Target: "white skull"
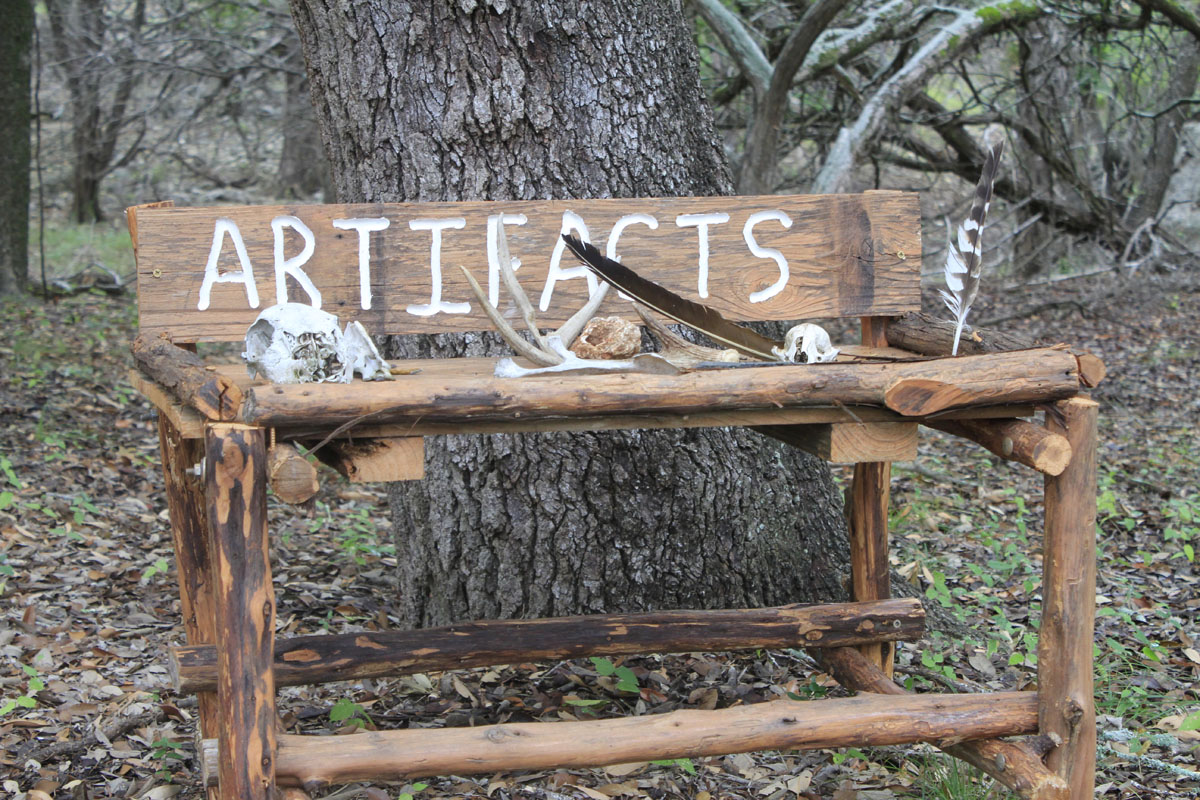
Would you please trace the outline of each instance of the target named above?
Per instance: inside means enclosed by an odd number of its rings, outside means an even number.
[[[366,379],[389,376],[387,363],[383,361],[370,338],[358,322],[350,322],[345,335],[339,329],[337,316],[308,305],[296,303],[283,303],[265,309],[246,332],[244,357],[251,375],[261,374],[274,383],[349,382],[357,370]]]
[[[772,348],[772,352],[783,361],[795,361],[799,363],[823,363],[833,361],[840,351],[833,347],[828,333],[818,325],[806,323],[791,328],[785,336],[783,349]],[[799,349],[799,357],[796,356]]]

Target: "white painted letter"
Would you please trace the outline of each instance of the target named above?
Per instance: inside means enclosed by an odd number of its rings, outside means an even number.
[[[281,304],[288,302],[286,277],[289,275],[294,278],[309,296],[313,308],[321,308],[321,294],[300,267],[310,259],[315,249],[315,237],[312,231],[295,216],[278,216],[271,221],[271,227],[274,233],[274,268],[276,288],[276,303]],[[285,226],[294,229],[304,239],[304,245],[300,254],[289,259],[284,259]]]
[[[606,256],[613,260],[619,261],[616,250],[618,240],[623,230],[633,224],[643,224],[653,230],[657,228],[659,223],[652,215],[641,213],[636,213],[622,216],[613,227],[606,245]]]
[[[561,260],[566,248],[565,242],[559,236],[552,253],[547,279],[539,303],[539,309],[544,312],[548,309],[555,282],[581,277],[588,279],[589,296],[598,289],[598,278],[588,269],[582,265],[566,269],[560,268]],[[562,221],[561,234],[576,230],[581,241],[591,242],[586,224],[579,215],[571,211],[564,211]]]
[[[773,259],[777,263],[780,273],[779,279],[769,287],[749,294],[750,303],[762,302],[780,293],[787,284],[790,274],[787,262],[782,253],[777,249],[764,247],[758,244],[753,235],[752,230],[755,225],[767,220],[777,220],[786,229],[791,227],[792,221],[788,215],[780,210],[759,211],[751,215],[744,226],[743,235],[749,249],[756,257]]]
[[[411,219],[408,226],[413,230],[428,230],[432,232],[432,237],[430,262],[432,279],[431,298],[429,304],[410,305],[406,307],[408,313],[419,316],[431,316],[437,313],[460,314],[470,313],[470,304],[466,302],[446,302],[441,300],[442,286],[441,251],[442,241],[442,231],[446,229],[463,229],[466,224],[465,218],[445,218],[441,219]]]
[[[710,213],[680,215],[676,219],[676,226],[681,227],[697,227],[699,239],[699,260],[698,293],[701,298],[708,298],[708,264],[709,252],[708,227],[712,224],[719,224],[728,222],[730,216],[726,213],[714,212]]]
[[[256,308],[260,305],[252,268],[243,239],[235,222],[228,218],[218,218],[215,224],[213,240],[206,265],[204,279],[199,291],[198,310],[205,310],[209,307],[212,287],[214,283],[244,283],[250,308]],[[228,234],[233,243],[241,268],[241,272],[218,274],[218,262],[225,234]]]
[[[515,225],[526,225],[527,217],[522,214],[499,214],[489,216],[487,224],[487,254],[489,267],[488,276],[488,296],[490,304],[494,307],[498,307],[499,297],[500,263],[499,256],[499,226],[502,220],[504,226]],[[511,265],[514,272],[520,267],[521,263],[519,258],[512,256]]]
[[[370,266],[369,232],[381,231],[389,227],[390,221],[385,218],[349,218],[332,220],[333,227],[343,230],[356,230],[358,234],[358,263],[360,279],[360,304],[363,309],[371,309]]]
[[[651,215],[642,213],[634,213],[620,218],[613,227],[606,245],[606,257],[619,262],[620,260],[616,252],[617,243],[621,234],[625,228],[633,224],[643,224],[653,230],[657,228],[659,223],[656,218]],[[618,296],[622,299],[632,301],[631,297],[622,292],[618,292]]]

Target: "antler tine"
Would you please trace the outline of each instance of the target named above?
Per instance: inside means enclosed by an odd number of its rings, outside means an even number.
[[[582,331],[589,320],[594,316],[607,294],[610,285],[602,281],[597,291],[590,296],[588,302],[576,312],[554,334],[562,340],[565,346],[569,347]]]
[[[488,300],[481,287],[465,266],[459,265],[478,301],[500,335],[521,355],[541,366],[555,366],[565,360],[547,347],[540,349],[526,341],[500,314]]]
[[[498,253],[502,278],[508,290],[521,313],[524,321],[539,348],[543,351],[550,351],[549,345],[538,327],[534,310],[532,304],[520,285],[512,268],[512,260],[507,242],[507,235],[502,218],[498,220]]]
[[[635,309],[652,334],[659,342],[661,354],[674,364],[681,366],[689,366],[702,362],[725,361],[739,361],[736,350],[707,347],[687,340],[652,316],[641,304],[635,302]]]

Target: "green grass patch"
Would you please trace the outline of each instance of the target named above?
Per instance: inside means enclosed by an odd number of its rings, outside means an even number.
[[[132,275],[135,267],[130,235],[122,220],[113,220],[87,225],[47,221],[45,228],[45,250],[47,279],[69,277],[95,265],[124,277]],[[39,230],[34,224],[30,231],[30,277],[36,282],[40,280]]]

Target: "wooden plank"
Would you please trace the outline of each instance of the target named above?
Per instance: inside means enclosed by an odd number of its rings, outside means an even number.
[[[234,424],[220,423],[209,425],[206,437],[205,482],[214,567],[217,628],[222,644],[218,651],[218,695],[221,712],[218,737],[223,753],[218,770],[222,796],[242,800],[273,800],[275,785],[276,712],[273,661],[275,605],[270,569],[266,523],[266,448],[262,430]]]
[[[457,267],[464,264],[490,292],[495,284],[498,309],[515,318],[517,312],[499,283],[494,238],[489,257],[489,219],[502,213],[527,222],[507,225],[512,255],[523,262],[517,274],[535,302],[547,301],[538,318],[547,325],[558,325],[583,304],[594,280],[558,244],[565,220],[582,219],[588,239],[605,247],[622,219],[617,254],[631,268],[681,294],[708,303],[732,318],[791,320],[871,314],[899,314],[919,308],[920,229],[916,193],[874,192],[865,195],[736,197],[455,203],[137,209],[135,225],[141,332],[152,336],[166,331],[175,342],[240,340],[257,314],[280,298],[275,242],[278,235],[283,259],[300,259],[306,246],[296,226],[312,231],[312,256],[290,274],[302,276],[320,296],[320,305],[346,321],[358,319],[374,334],[491,329]],[[706,225],[707,266],[700,266],[701,229],[687,220],[688,215],[727,215],[728,221]],[[294,302],[313,302],[308,286],[285,276],[283,296]],[[335,220],[386,220],[387,228],[373,232],[333,227]],[[633,316],[630,303],[613,296],[600,313]],[[746,237],[760,247],[778,251],[786,262],[787,276],[773,257],[755,256]],[[780,210],[793,222],[790,227],[753,215]],[[429,220],[457,220],[462,226],[433,232]],[[469,304],[469,314],[453,306],[431,314],[436,302]],[[244,244],[246,269],[232,238],[234,228]],[[435,237],[441,242],[436,281],[432,253]],[[367,269],[360,269],[360,241],[367,242]],[[205,279],[215,240],[216,253],[207,288]],[[636,221],[653,217],[655,229]]]
[[[362,483],[419,480],[424,479],[424,439],[420,437],[392,437],[390,438],[368,439],[357,438],[352,441],[335,441],[316,452],[318,457],[352,482]]]
[[[1010,692],[990,694],[871,696],[805,701],[781,700],[709,711],[685,710],[646,716],[576,722],[510,723],[469,728],[381,731],[359,736],[281,736],[277,762],[281,782],[298,784],[313,792],[331,784],[374,779],[401,780],[427,776],[584,767],[684,757],[692,758],[767,749],[774,750],[878,746],[917,742],[958,741],[1028,733],[1036,726],[1036,692]],[[214,740],[205,740],[200,746],[201,774],[210,776],[219,751]]]
[[[925,612],[917,599],[900,599],[871,603],[840,603],[729,610],[687,610],[520,620],[468,622],[437,628],[407,631],[382,631],[280,638],[275,646],[275,676],[278,685],[301,685],[330,681],[371,678],[539,660],[549,661],[590,656],[797,647],[835,647],[870,641],[916,640],[923,635]],[[184,693],[203,691],[215,686],[217,654],[213,646],[172,648],[171,668],[177,690]]]
[[[1059,476],[1045,476],[1045,515],[1042,620],[1038,638],[1039,730],[1061,742],[1047,754],[1047,765],[1070,784],[1072,800],[1085,800],[1093,797],[1095,768],[1096,726],[1093,690],[1093,650],[1096,567],[1096,442],[1098,403],[1080,396],[1057,404],[1047,411],[1047,429],[1068,438],[1072,453],[1071,462]]]
[[[892,422],[866,423],[851,422],[833,424],[794,426],[755,426],[755,430],[801,449],[832,463],[855,463],[873,461],[911,461],[917,457],[917,424]]]

